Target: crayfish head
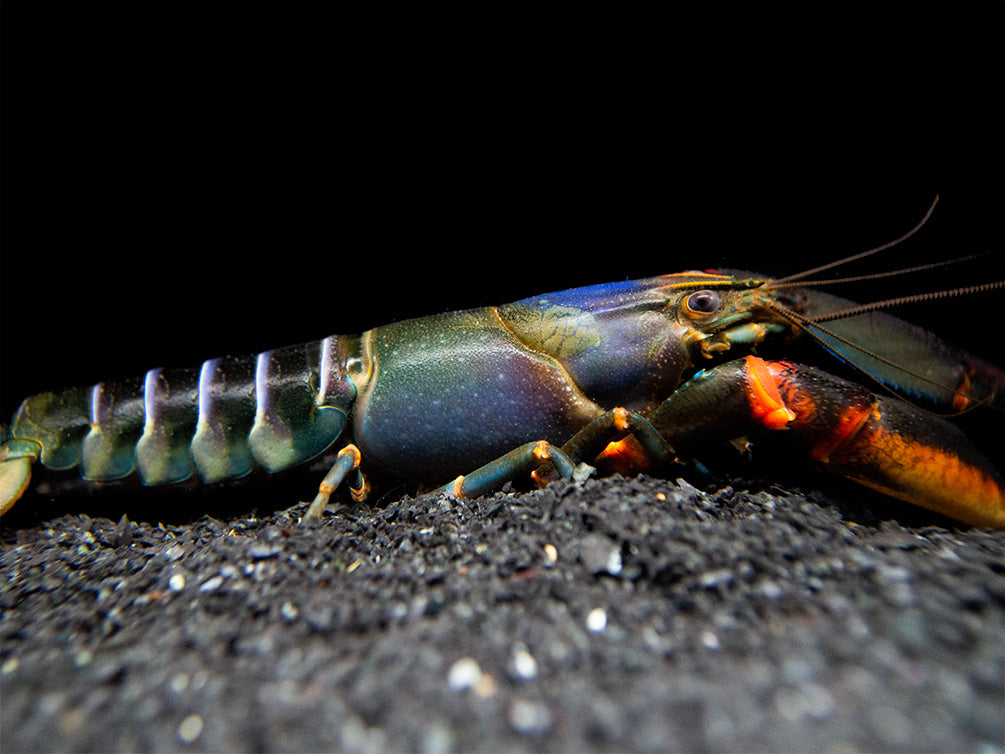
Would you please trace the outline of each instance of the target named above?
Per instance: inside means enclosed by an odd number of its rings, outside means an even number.
[[[770,336],[791,331],[791,325],[775,312],[778,305],[776,293],[765,287],[766,279],[753,276],[716,275],[705,278],[695,290],[683,291],[676,303],[675,314],[678,322],[685,330],[685,342],[693,354],[709,359],[719,356],[738,346],[748,349],[757,345]]]

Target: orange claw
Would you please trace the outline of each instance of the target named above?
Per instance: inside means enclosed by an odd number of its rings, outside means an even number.
[[[998,471],[983,457],[956,426],[936,416],[919,417],[916,409],[900,400],[874,395],[868,389],[811,368],[784,362],[771,362],[768,367],[788,405],[797,407],[798,419],[789,427],[807,445],[812,459],[826,464],[826,468],[886,494],[979,527],[1005,528],[1005,491]]]
[[[881,425],[871,433],[859,452],[863,457],[871,456],[883,467],[885,474],[883,480],[859,478],[860,482],[892,496],[915,503],[973,525],[1005,529],[1005,497],[999,480],[987,470],[981,468],[948,449],[916,440]]]

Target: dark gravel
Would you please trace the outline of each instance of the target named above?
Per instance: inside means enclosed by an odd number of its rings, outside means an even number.
[[[546,489],[461,502],[429,495],[341,513],[307,528],[295,523],[304,506],[267,516],[163,526],[70,515],[30,528],[5,527],[2,554],[0,751],[670,751],[1004,751],[1005,735],[1005,534],[963,529],[895,505],[896,521],[880,521],[869,495],[708,486],[641,477],[554,484]]]

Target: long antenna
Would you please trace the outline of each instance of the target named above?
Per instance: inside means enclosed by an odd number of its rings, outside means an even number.
[[[974,254],[953,259],[934,262],[888,271],[838,278],[807,281],[779,283],[778,281],[771,281],[767,286],[772,289],[778,289],[792,287],[816,287],[882,279],[881,278],[902,276],[909,273],[918,272],[961,263],[984,257],[987,254]]]
[[[936,195],[930,207],[921,220],[911,230],[899,237],[878,247],[792,275],[773,281],[773,284],[789,282],[802,279],[813,274],[861,259],[892,247],[911,237],[927,222],[939,200],[938,194]]]
[[[816,323],[845,318],[881,309],[910,303],[914,303],[949,297],[973,294],[997,289],[1005,286],[1005,281],[996,281],[972,286],[918,294],[884,300],[868,304],[858,305],[844,309],[826,312],[810,316],[806,320]]]

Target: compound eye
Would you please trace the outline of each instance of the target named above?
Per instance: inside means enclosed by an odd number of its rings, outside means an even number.
[[[718,293],[712,290],[701,290],[690,295],[685,302],[685,306],[689,314],[696,315],[707,315],[713,313],[719,308],[720,300]]]

